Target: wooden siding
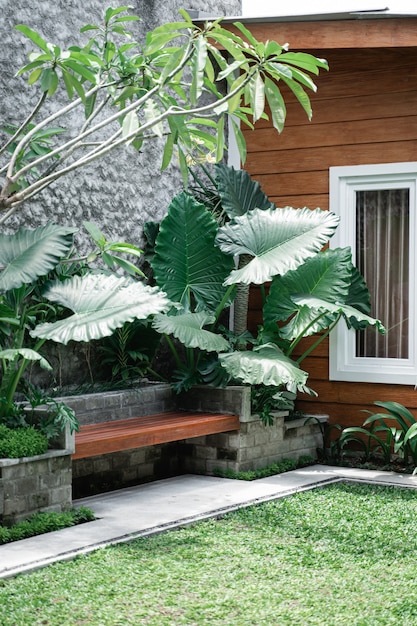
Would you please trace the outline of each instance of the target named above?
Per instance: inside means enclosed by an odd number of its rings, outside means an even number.
[[[417,18],[408,18],[356,19],[349,20],[327,21],[261,22],[248,20],[247,25],[253,35],[260,41],[275,40],[282,45],[286,42],[290,43],[292,49],[299,50],[303,48],[307,50],[341,49],[394,48],[414,46],[416,41],[417,29]],[[240,34],[233,26],[229,25],[229,29]]]
[[[244,130],[248,148],[248,155],[245,167],[253,177],[261,183],[264,190],[278,206],[311,207],[329,208],[329,167],[339,165],[353,165],[417,160],[417,48],[412,48],[361,50],[313,50],[315,55],[329,59],[330,72],[321,74],[317,79],[318,91],[312,98],[313,118],[310,123],[298,104],[287,95],[289,101],[287,123],[281,136],[272,131],[267,121],[259,122],[254,132]],[[361,424],[366,417],[360,410],[372,408],[375,400],[395,400],[417,412],[417,393],[412,386],[337,382],[329,381],[328,366],[328,339],[319,349],[301,364],[310,374],[309,385],[319,393],[318,398],[300,397],[297,408],[310,412],[324,412],[330,415],[331,422],[343,425]],[[260,297],[256,290],[250,294],[249,324],[253,332],[259,322]],[[289,34],[285,39],[293,43]],[[281,39],[269,33],[270,38]],[[337,24],[336,29],[342,28],[343,24]]]

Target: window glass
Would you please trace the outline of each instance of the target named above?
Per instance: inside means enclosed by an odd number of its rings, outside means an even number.
[[[371,329],[356,333],[356,353],[357,357],[408,358],[409,276],[409,189],[384,189],[382,190],[366,190],[356,191],[356,265],[365,279],[371,294],[371,315],[383,321],[388,333],[384,336]]]

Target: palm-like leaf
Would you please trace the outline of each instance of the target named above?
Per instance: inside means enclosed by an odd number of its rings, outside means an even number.
[[[236,170],[231,166],[220,163],[216,165],[216,183],[222,206],[230,219],[244,214],[253,209],[258,208],[263,210],[275,207],[269,200],[262,190],[259,182],[252,180],[247,171],[243,170]]]
[[[234,265],[232,257],[223,254],[214,244],[217,228],[217,223],[208,211],[192,197],[184,192],[175,197],[169,208],[168,214],[162,222],[156,243],[155,254],[152,264],[155,278],[159,287],[165,291],[170,299],[181,304],[185,311],[197,310],[207,310],[214,311],[225,296],[226,290],[223,283]]]
[[[244,215],[235,218],[219,230],[216,241],[222,251],[228,254],[247,254],[254,257],[244,268],[232,271],[225,283],[227,285],[241,282],[246,284],[253,283],[259,284],[271,280],[273,276],[295,269],[308,258],[315,255],[335,232],[340,218],[327,211],[305,209],[295,209],[287,207],[283,209],[254,210]]]
[[[46,274],[67,254],[73,244],[73,234],[78,230],[71,227],[63,227],[52,224],[32,230],[22,228],[16,233],[12,235],[0,234],[0,292],[20,287],[24,284],[29,283]]]
[[[111,335],[116,328],[120,328],[126,322],[136,319],[145,319],[150,315],[159,313],[167,310],[171,304],[164,293],[157,288],[150,287],[129,278],[122,278],[114,275],[90,274],[82,277],[75,276],[66,281],[54,283],[45,294],[46,298],[74,311],[73,315],[57,322],[40,324],[31,332],[31,336],[54,340],[60,343],[67,344],[69,340],[82,341],[89,341]]]
[[[288,390],[295,392],[296,390],[304,391],[308,376],[306,372],[302,370],[292,361],[274,344],[266,344],[256,348],[252,351],[241,351],[219,355],[219,359],[222,365],[231,376],[249,384],[260,384],[278,386],[276,387],[286,386]]]
[[[187,347],[194,348],[199,348],[208,352],[219,352],[228,350],[230,347],[228,342],[222,336],[204,329],[203,326],[214,323],[214,318],[212,315],[202,312],[196,313],[187,313],[174,316],[160,315],[156,315],[153,321],[153,327],[159,332],[165,334],[172,335]]]

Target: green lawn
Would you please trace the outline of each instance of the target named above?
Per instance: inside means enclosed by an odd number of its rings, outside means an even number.
[[[417,491],[401,489],[338,484],[236,512],[220,520],[211,520],[180,530],[99,551],[67,563],[61,563],[31,574],[0,582],[1,626],[64,626],[187,625],[286,626],[318,624],[325,626],[416,626],[417,619]]]

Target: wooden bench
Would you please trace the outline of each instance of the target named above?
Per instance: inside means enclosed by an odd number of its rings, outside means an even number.
[[[179,411],[113,421],[81,426],[79,431],[75,436],[75,452],[72,457],[75,460],[115,452],[181,440],[205,435],[225,432],[239,429],[239,417],[234,415],[206,413],[195,413]]]

